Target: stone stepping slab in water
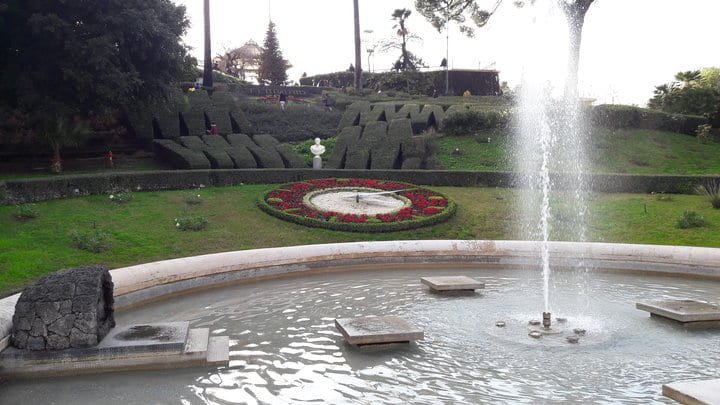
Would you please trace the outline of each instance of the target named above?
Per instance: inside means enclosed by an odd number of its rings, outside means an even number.
[[[720,405],[720,379],[712,379],[714,380],[691,381],[685,381],[666,384],[662,386],[662,391],[663,395],[676,401],[683,404],[704,405]]]
[[[407,343],[418,340],[424,339],[424,333],[405,319],[397,316],[368,316],[366,317],[336,319],[335,322],[337,328],[342,334],[348,343],[355,346],[378,345],[397,343]]]
[[[421,282],[436,291],[472,291],[478,289],[482,289],[485,287],[484,283],[478,281],[472,278],[464,276],[443,276],[441,277],[425,277],[421,278]]]
[[[636,303],[636,308],[645,311],[650,312],[651,316],[672,320],[680,323],[687,327],[716,327],[720,326],[720,307],[714,305],[691,300],[662,300],[646,303]]]

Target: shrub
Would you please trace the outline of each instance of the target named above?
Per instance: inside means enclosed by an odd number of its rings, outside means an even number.
[[[287,107],[285,111],[274,105],[264,104],[257,102],[248,102],[240,106],[245,113],[252,127],[251,134],[272,134],[279,142],[301,141],[313,137],[327,138],[334,135],[343,113],[337,110],[329,111],[315,106],[299,105],[291,103]]]
[[[93,253],[101,253],[111,248],[111,239],[109,234],[98,229],[92,229],[88,231],[79,231],[75,230],[71,231],[69,235],[73,245],[75,248]]]
[[[720,179],[710,179],[705,181],[702,185],[698,186],[696,191],[700,194],[706,196],[708,200],[715,209],[720,209]]]
[[[188,205],[199,205],[203,203],[203,201],[200,194],[193,193],[186,196],[185,195],[184,202]]]
[[[129,202],[132,201],[133,197],[132,193],[123,191],[123,192],[116,193],[114,194],[110,194],[109,199],[113,202],[121,204],[124,204]]]
[[[640,108],[632,106],[616,105],[600,105],[592,109],[592,123],[598,126],[615,129],[630,128],[635,128],[666,131],[695,135],[697,127],[708,122],[705,117],[692,115],[672,114],[656,110]]]
[[[695,211],[685,211],[678,220],[677,227],[681,229],[686,229],[700,227],[704,226],[705,222],[703,217]]]
[[[34,204],[22,204],[17,207],[13,215],[16,219],[21,220],[27,220],[36,218],[40,214]]]
[[[507,119],[504,113],[493,111],[466,110],[466,111],[455,112],[444,119],[441,130],[444,134],[457,136],[460,135],[469,135],[474,134],[480,131],[485,131],[498,129],[506,125]]]
[[[306,167],[312,166],[312,160],[314,155],[310,152],[310,148],[314,143],[314,139],[310,139],[299,144],[293,146],[293,150],[297,155],[301,156],[304,162]],[[325,139],[321,142],[324,147],[325,145],[325,153],[321,157],[324,165],[332,154],[332,153],[337,141],[337,138],[333,137]]]
[[[210,169],[210,163],[206,156],[201,152],[192,150],[181,145],[171,140],[163,139],[156,139],[153,144],[156,154],[164,161],[175,168],[184,169]]]
[[[708,143],[712,140],[711,125],[707,124],[703,124],[703,125],[698,126],[696,133],[697,138],[700,143]]]
[[[206,229],[209,222],[204,216],[200,215],[184,215],[186,216],[179,217],[175,219],[176,225],[177,228],[182,231],[200,231]]]

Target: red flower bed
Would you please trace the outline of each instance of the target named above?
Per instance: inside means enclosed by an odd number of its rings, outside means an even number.
[[[355,179],[319,179],[283,185],[280,189],[274,190],[266,194],[265,201],[272,209],[280,211],[290,215],[325,222],[350,223],[366,223],[371,222],[398,223],[432,217],[444,212],[449,203],[446,197],[431,190],[405,183],[377,180]],[[307,194],[315,191],[330,190],[336,188],[347,188],[374,189],[383,191],[402,190],[397,192],[397,195],[407,198],[410,202],[410,206],[390,214],[378,214],[373,216],[337,213],[335,212],[319,211],[305,204],[304,199]]]

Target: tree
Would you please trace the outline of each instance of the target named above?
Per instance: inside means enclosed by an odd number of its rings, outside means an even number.
[[[477,5],[476,0],[416,0],[415,6],[421,14],[425,16],[428,21],[440,31],[451,22],[456,22],[460,24],[464,24],[468,17],[480,28],[486,24],[504,0],[498,0],[490,10],[483,10]],[[580,51],[584,19],[587,12],[594,0],[555,0],[559,7],[565,15],[569,30],[568,71],[565,92],[566,96],[577,97],[577,89]],[[536,0],[514,0],[514,6],[521,7],[534,4]],[[474,33],[473,29],[467,25],[461,25],[460,30],[471,38]]]
[[[656,86],[653,97],[648,102],[649,107],[672,113],[699,115],[706,116],[714,126],[720,126],[720,68],[707,68],[702,70],[679,72],[675,75],[676,81]]]
[[[360,34],[359,13],[359,9],[358,0],[353,0],[354,12],[354,31],[355,53],[355,62],[354,83],[354,87],[358,90],[362,88],[362,78],[361,55],[361,41]]]
[[[266,34],[261,56],[258,77],[259,83],[268,83],[272,85],[283,85],[287,80],[287,70],[290,66],[288,62],[284,59],[280,48],[275,29],[275,24],[270,20]]]
[[[0,111],[20,111],[27,115],[30,122],[24,126],[40,139],[48,126],[39,124],[47,117],[73,122],[105,115],[121,106],[135,106],[155,97],[165,94],[171,83],[180,80],[193,68],[194,63],[180,39],[189,25],[184,6],[175,6],[171,0],[108,0],[100,2],[80,0],[69,2],[47,1],[0,1],[0,66]]]
[[[381,46],[381,51],[386,51],[389,49],[398,49],[401,51],[400,56],[393,68],[397,70],[416,70],[417,65],[423,65],[422,60],[418,58],[411,52],[407,48],[408,41],[421,39],[417,35],[411,34],[408,30],[406,24],[407,18],[411,15],[411,11],[407,9],[395,9],[391,18],[397,22],[393,27],[396,31],[396,36],[400,39],[399,42],[396,40],[385,41]]]
[[[210,18],[210,11],[209,0],[204,0],[204,58],[203,81],[203,87],[212,88],[213,84],[213,78],[212,74],[213,68],[213,63],[211,55],[211,41]]]

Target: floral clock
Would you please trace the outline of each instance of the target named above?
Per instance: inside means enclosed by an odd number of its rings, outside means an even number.
[[[407,183],[379,180],[357,179],[315,179],[283,185],[266,193],[258,203],[260,208],[266,212],[279,218],[304,225],[337,230],[361,232],[384,232],[411,229],[439,223],[451,217],[456,209],[455,204],[444,195],[430,189]]]

